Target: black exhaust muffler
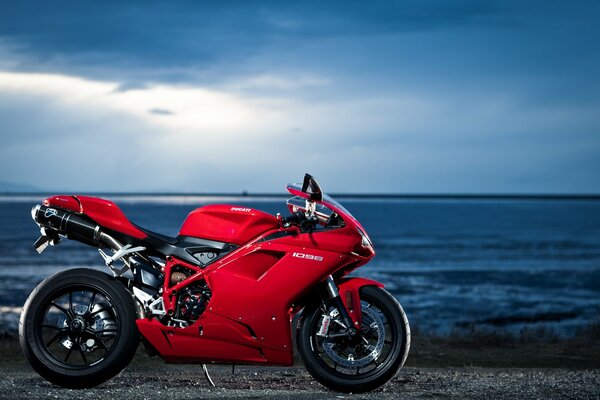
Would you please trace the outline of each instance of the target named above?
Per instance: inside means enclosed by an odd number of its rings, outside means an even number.
[[[44,229],[43,236],[47,236],[52,240],[60,234],[70,239],[94,246],[98,246],[100,242],[101,234],[100,226],[86,217],[71,211],[58,208],[41,205],[37,205],[32,208],[32,217],[37,224]]]

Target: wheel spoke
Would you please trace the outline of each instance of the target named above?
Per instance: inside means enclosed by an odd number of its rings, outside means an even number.
[[[66,363],[73,350],[73,348],[75,345],[74,341],[69,349],[64,359],[65,364]]]
[[[48,347],[53,343],[61,336],[64,334],[64,330],[61,330],[55,334],[46,344],[46,347]]]
[[[104,344],[100,338],[96,338],[96,343],[106,351],[108,351],[108,349],[106,345]]]
[[[86,328],[85,332],[91,335],[96,336],[99,334],[101,335],[99,336],[105,336],[104,333],[109,332],[118,332],[118,329],[114,328],[116,329],[109,328],[98,330],[92,329],[88,327],[89,328]]]
[[[77,345],[77,346],[80,353],[84,362],[84,364],[88,364],[87,359],[81,346],[78,342]]]
[[[44,324],[43,323],[42,327],[45,328],[53,329],[61,331],[67,331],[68,329],[69,328],[62,327],[58,327],[54,325]]]
[[[339,319],[334,319],[333,322],[341,326],[342,328],[347,329],[347,327],[343,322],[338,320]]]
[[[61,306],[54,302],[51,302],[50,305],[53,306],[65,314],[70,317],[71,315],[65,308]]]
[[[72,293],[73,292],[69,292],[69,309],[71,313],[71,315],[73,315],[75,314],[73,306]]]
[[[93,307],[95,298],[97,293],[98,292],[93,292],[92,296],[88,305],[87,312],[88,313],[90,313]]]

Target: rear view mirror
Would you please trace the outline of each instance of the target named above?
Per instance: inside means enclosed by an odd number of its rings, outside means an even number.
[[[306,193],[310,195],[310,199],[316,201],[323,201],[323,194],[320,186],[314,177],[307,173],[305,175],[302,187],[302,192]]]

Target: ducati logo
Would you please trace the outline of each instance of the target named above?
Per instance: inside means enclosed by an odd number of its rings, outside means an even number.
[[[232,211],[249,212],[251,212],[251,208],[236,207],[232,207],[231,210]]]
[[[319,261],[323,261],[323,257],[309,254],[294,252],[292,256],[298,258],[309,260]]]

